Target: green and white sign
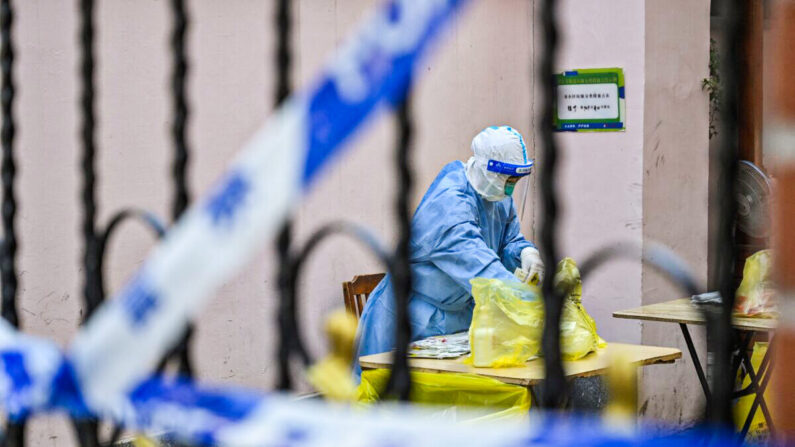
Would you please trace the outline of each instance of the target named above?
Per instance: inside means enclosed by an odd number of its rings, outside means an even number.
[[[554,125],[557,131],[572,131],[576,132],[591,131],[624,131],[626,110],[624,80],[623,70],[619,68],[605,68],[601,69],[580,69],[568,71],[556,76],[557,84],[557,90]]]

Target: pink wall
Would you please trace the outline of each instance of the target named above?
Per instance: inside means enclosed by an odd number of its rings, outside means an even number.
[[[562,150],[559,189],[563,206],[561,254],[581,262],[597,249],[615,241],[626,241],[639,245],[642,241],[642,216],[644,120],[644,3],[633,0],[605,0],[586,2],[566,0],[560,6],[562,48],[558,60],[559,69],[620,67],[624,69],[626,93],[626,131],[602,133],[560,133],[558,140]],[[584,284],[584,304],[596,321],[599,332],[606,340],[633,343],[640,343],[640,323],[630,320],[615,320],[611,312],[641,305],[641,268],[639,262],[615,261],[598,270]]]
[[[701,80],[708,76],[709,41],[709,1],[697,2],[689,0],[646,0],[646,105],[643,174],[643,235],[645,244],[654,241],[668,246],[691,266],[691,271],[700,283],[706,285],[708,272],[709,154],[707,93],[701,89]],[[646,344],[678,347],[685,353],[675,368],[644,368],[643,373],[644,390],[639,405],[648,417],[668,420],[677,423],[692,421],[699,416],[704,404],[704,397],[682,335],[675,324],[647,322],[643,326],[642,342]],[[681,298],[683,293],[650,267],[643,266],[643,305]],[[702,328],[690,326],[702,365],[706,366],[707,358]]]

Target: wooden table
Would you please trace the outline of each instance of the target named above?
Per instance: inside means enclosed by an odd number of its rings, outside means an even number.
[[[616,312],[613,313],[613,317],[619,318],[666,322],[685,324],[705,324],[705,319],[701,313],[691,302],[690,298],[684,298]],[[733,317],[733,325],[736,329],[746,331],[759,331],[768,332],[776,329],[777,323],[776,319],[740,317]]]
[[[747,433],[757,407],[761,408],[772,434],[773,428],[769,410],[763,396],[771,374],[765,374],[772,369],[769,354],[772,350],[772,339],[758,371],[754,370],[747,352],[756,332],[774,332],[777,326],[777,320],[765,318],[733,317],[732,325],[739,333],[739,357],[735,359],[733,364],[735,371],[742,366],[750,377],[751,382],[749,386],[734,393],[735,398],[750,394],[757,393],[741,433],[744,437]],[[616,312],[612,313],[614,317],[619,318],[675,323],[679,325],[682,332],[707,401],[711,400],[711,395],[708,383],[687,326],[689,324],[695,324],[704,325],[706,321],[702,313],[692,304],[690,298],[684,298]]]
[[[682,354],[680,350],[672,348],[614,343],[609,343],[608,347],[589,354],[580,360],[563,362],[564,370],[568,378],[585,377],[604,374],[609,364],[609,357],[610,351],[621,351],[630,361],[638,366],[643,366],[662,363],[672,363],[677,359],[681,358]],[[413,370],[440,373],[444,372],[459,373],[470,373],[494,378],[505,383],[521,385],[531,388],[544,379],[544,369],[543,360],[539,358],[528,361],[524,366],[507,368],[479,368],[463,363],[463,358],[455,359],[428,359],[410,358],[409,365]],[[388,352],[360,357],[360,364],[363,369],[391,368],[393,354]]]

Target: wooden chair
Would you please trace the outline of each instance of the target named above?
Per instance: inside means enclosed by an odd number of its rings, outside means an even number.
[[[344,303],[346,310],[350,312],[358,318],[360,317],[369,296],[372,291],[384,277],[384,273],[377,274],[357,275],[350,281],[342,283]]]

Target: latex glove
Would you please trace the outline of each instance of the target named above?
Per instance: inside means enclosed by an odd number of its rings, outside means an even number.
[[[522,269],[528,273],[528,278],[532,278],[537,275],[540,283],[543,279],[545,268],[541,259],[539,251],[533,247],[527,247],[521,251],[521,261]]]

